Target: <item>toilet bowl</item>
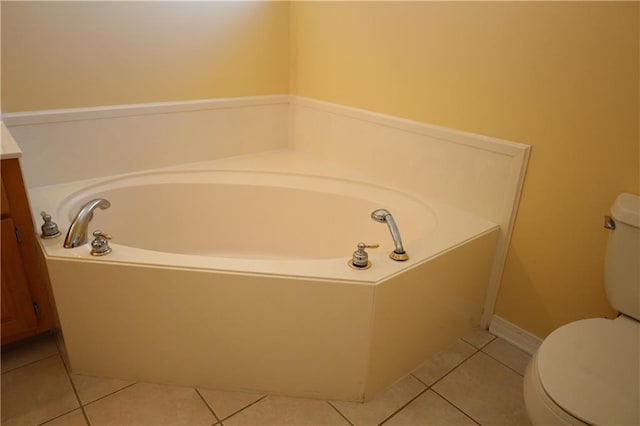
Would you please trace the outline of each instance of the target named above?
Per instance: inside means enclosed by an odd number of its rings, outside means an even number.
[[[547,337],[534,356],[525,373],[524,395],[529,417],[535,425],[640,425],[640,322],[622,315],[614,320],[596,318],[578,321],[559,328]]]
[[[596,318],[577,321],[558,328],[545,339],[527,367],[523,387],[525,403],[529,417],[534,425],[640,425],[640,320],[640,224],[640,196],[622,193],[611,208],[615,228],[611,232],[607,246],[606,275],[606,285],[607,295],[613,307],[621,313],[615,320]]]

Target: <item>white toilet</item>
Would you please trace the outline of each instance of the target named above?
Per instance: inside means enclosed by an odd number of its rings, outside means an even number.
[[[528,413],[533,425],[640,425],[640,195],[620,194],[611,209],[612,217],[610,234],[608,240],[605,265],[605,281],[607,295],[611,305],[621,314],[614,320],[597,318],[578,321],[563,326],[551,333],[543,342],[529,364],[524,379],[524,399]]]

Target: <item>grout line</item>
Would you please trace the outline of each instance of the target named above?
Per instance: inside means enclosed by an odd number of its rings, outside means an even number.
[[[60,356],[62,358],[60,354],[56,353],[57,354],[52,354],[44,357],[37,360],[32,361],[26,364],[21,365],[8,370],[1,373],[3,375],[7,373],[12,372],[24,367],[30,366],[36,363],[52,358],[56,356]],[[63,363],[64,365],[64,359],[63,361],[62,359]]]
[[[61,353],[57,354],[60,358],[65,370],[67,374],[67,377],[70,383],[75,396],[77,401],[85,420],[89,426],[91,426],[91,423],[80,398],[75,384],[72,377],[69,366],[65,363],[63,357]]]
[[[475,349],[474,352],[465,358],[454,367],[444,374],[430,385],[428,385],[417,377],[411,373],[409,373],[421,383],[428,387],[419,395],[415,397],[411,402],[421,395],[430,390],[450,404],[459,411],[465,416],[472,420],[476,424],[480,425],[480,423],[478,422],[465,412],[457,406],[437,392],[433,387],[454,371],[459,368],[473,357],[483,351],[463,339],[460,339]],[[388,417],[383,423],[387,422],[391,417]],[[400,410],[399,410],[391,416],[395,416]],[[488,342],[484,347],[492,342]],[[404,409],[407,404],[400,409]],[[492,341],[496,339],[492,339]]]
[[[244,407],[232,413],[226,417],[220,420],[220,421],[222,425],[224,421],[229,419],[239,413],[254,405],[268,397],[268,394],[266,394],[261,397]]]
[[[27,339],[23,342],[16,342],[15,346],[0,352],[0,359],[7,356],[9,353],[16,352],[28,347],[32,347],[49,339],[53,339],[56,350],[56,354],[50,354],[27,363],[1,372],[1,375],[35,363],[52,357],[56,355],[61,355],[57,340],[57,332],[53,331],[49,331],[40,335]]]
[[[81,406],[81,411],[85,420],[86,421],[88,426],[91,426],[91,422],[86,411],[84,406]]]
[[[499,359],[488,353],[483,351],[479,351],[481,352],[497,362],[511,370],[517,374],[522,377],[524,377],[524,374],[521,373],[505,363]]]
[[[388,421],[393,417],[403,410],[410,404],[425,393],[431,388],[427,387],[420,392],[415,396],[408,401],[395,411],[384,419],[383,421],[378,424],[378,426],[382,425]]]
[[[449,370],[439,378],[436,380],[430,385],[424,382],[412,373],[409,374],[411,375],[421,383],[430,388],[437,384],[447,376],[457,369],[461,366],[471,358],[481,351],[481,350],[474,347],[475,351],[471,354],[465,358],[455,366]]]
[[[411,376],[419,382],[428,388],[432,387],[426,383],[418,378],[417,376],[412,373],[414,372],[408,374]],[[445,375],[449,373],[447,371],[447,373]],[[439,378],[438,380],[440,380]]]
[[[217,421],[213,424],[221,423],[221,420],[215,412],[213,408],[211,407],[207,401],[202,395],[197,387],[194,387],[194,389],[198,395],[204,403],[214,416],[214,417],[216,420]]]
[[[325,401],[343,418],[352,426],[356,426],[351,422],[346,415],[345,415],[336,407],[328,400]]]
[[[38,423],[37,426],[45,426],[49,423],[67,415],[81,409],[81,407],[78,407],[63,413],[55,416],[55,417],[50,418],[41,423]],[[86,421],[86,416],[85,419]],[[9,420],[11,419],[6,419]]]
[[[480,351],[497,339],[497,336],[491,334],[491,335],[493,338],[485,344],[480,347],[478,347],[474,344],[463,338],[465,337],[462,337],[459,339],[470,345],[476,349]]]
[[[477,421],[463,410],[459,407],[446,398],[441,394],[434,389],[432,389],[433,392],[440,397],[467,417],[471,420],[478,425],[481,425],[481,423]]]
[[[135,385],[139,383],[138,382],[134,382],[124,386],[121,388],[104,395],[100,397],[90,401],[85,404],[81,404],[83,408],[87,406],[91,405],[106,398],[111,396]],[[94,376],[90,376],[88,377],[92,377]]]
[[[442,397],[442,396],[433,389],[434,386],[465,363],[471,358],[482,351],[481,349],[461,338],[460,340],[462,340],[474,349],[474,352],[467,356],[430,385],[419,379],[413,372],[408,374],[411,376],[426,387],[426,388],[413,398],[380,423],[379,426],[384,424],[418,398],[429,390],[434,391],[438,396]],[[443,399],[449,403],[477,424],[480,424],[463,411],[443,397]],[[492,342],[495,338],[492,340],[483,346],[483,348]]]

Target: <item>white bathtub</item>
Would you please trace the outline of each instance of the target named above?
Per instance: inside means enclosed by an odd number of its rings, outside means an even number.
[[[479,322],[490,273],[498,227],[488,221],[439,203],[362,181],[350,174],[290,153],[275,153],[31,189],[30,196],[35,218],[45,209],[61,227],[63,237],[41,240],[71,367],[75,373],[224,389],[247,390],[332,399],[365,400],[400,377]],[[61,247],[65,232],[79,207],[92,198],[108,198],[111,208],[96,211],[88,232],[99,229],[112,235],[112,254],[98,258],[90,255],[88,245],[69,250]],[[399,263],[388,258],[394,246],[387,226],[373,221],[368,215],[379,207],[391,211],[398,225],[410,260]],[[380,244],[380,248],[368,250],[373,266],[367,270],[354,270],[346,264],[359,241]]]

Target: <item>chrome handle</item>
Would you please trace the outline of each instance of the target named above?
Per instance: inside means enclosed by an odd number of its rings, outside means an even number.
[[[348,262],[348,265],[354,269],[366,269],[370,268],[372,264],[368,259],[368,254],[365,250],[365,248],[378,248],[380,244],[366,244],[361,242],[357,244],[357,250],[353,252],[352,260],[351,258]]]
[[[616,224],[613,218],[612,217],[607,215],[608,216],[604,216],[604,228],[611,230],[615,230],[616,228]]]
[[[45,239],[49,239],[57,237],[61,234],[56,223],[52,221],[51,216],[44,211],[40,213],[45,223],[41,227],[41,238]]]
[[[113,250],[108,246],[108,240],[112,239],[110,235],[99,230],[93,232],[94,239],[91,243],[91,255],[96,256],[102,256],[108,254]]]

